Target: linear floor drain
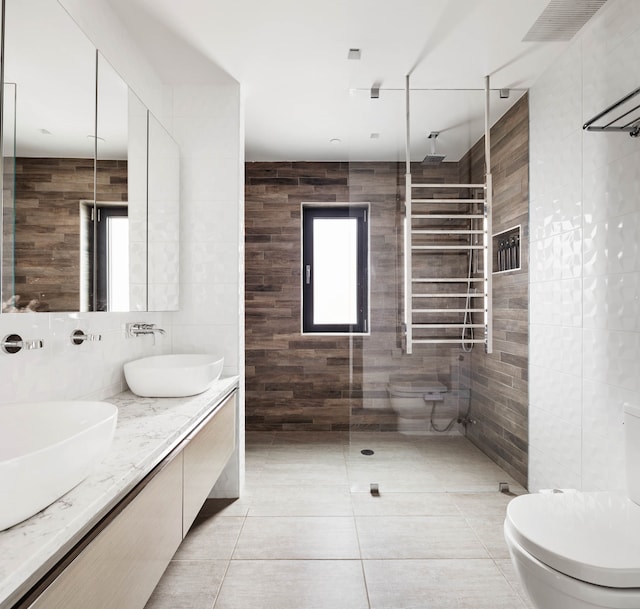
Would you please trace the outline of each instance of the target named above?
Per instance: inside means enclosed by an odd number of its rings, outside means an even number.
[[[362,455],[364,455],[369,456],[374,454],[374,451],[370,449],[364,449],[360,451]]]

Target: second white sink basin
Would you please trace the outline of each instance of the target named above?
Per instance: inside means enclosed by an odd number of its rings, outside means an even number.
[[[124,365],[125,378],[132,392],[143,397],[182,397],[199,394],[205,391],[220,377],[224,362],[224,358],[206,354],[171,354],[147,357],[129,362]]]
[[[115,430],[117,418],[117,407],[111,403],[92,401],[48,401],[0,405],[0,491],[2,498],[0,502],[0,531],[10,527],[32,516],[61,497],[88,476],[109,450]]]

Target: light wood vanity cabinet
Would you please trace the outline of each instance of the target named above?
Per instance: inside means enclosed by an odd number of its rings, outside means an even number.
[[[222,472],[235,447],[236,409],[236,397],[233,393],[210,420],[206,421],[184,448],[183,454],[184,480],[183,503],[183,536],[187,533],[212,488]]]
[[[142,609],[153,591],[235,448],[236,424],[236,396],[234,392],[208,417],[142,482],[103,521],[98,532],[94,531],[77,546],[74,552],[54,568],[40,586],[13,609]]]

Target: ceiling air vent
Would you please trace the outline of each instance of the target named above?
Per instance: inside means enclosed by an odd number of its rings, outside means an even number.
[[[526,42],[546,42],[569,41],[608,0],[551,0],[545,9],[522,40]]]

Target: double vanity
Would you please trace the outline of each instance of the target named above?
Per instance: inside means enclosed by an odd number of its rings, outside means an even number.
[[[117,424],[111,445],[105,457],[87,478],[47,508],[21,523],[0,532],[0,609],[19,608],[143,607],[237,446],[237,377],[218,379],[205,392],[189,397],[139,397],[127,391],[105,401],[117,406]],[[11,502],[11,497],[3,496],[2,502]]]

